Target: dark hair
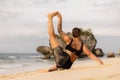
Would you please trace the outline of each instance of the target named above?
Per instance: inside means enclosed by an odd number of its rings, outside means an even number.
[[[75,27],[74,29],[73,27],[72,34],[74,38],[75,36],[75,38],[80,36],[81,30],[79,28]]]

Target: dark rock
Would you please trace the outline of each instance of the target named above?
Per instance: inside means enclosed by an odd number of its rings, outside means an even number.
[[[91,31],[91,29],[89,29],[85,30],[81,29],[81,35],[80,36],[84,44],[85,43],[89,49],[90,50],[92,51],[96,46],[97,42],[96,38],[94,36]],[[66,33],[72,38],[72,33],[70,32]]]
[[[97,57],[103,57],[104,55],[104,53],[101,48],[97,48],[92,51]]]
[[[97,54],[95,55],[102,56],[104,55],[102,51],[101,49],[100,51],[100,49],[96,51],[96,49],[94,49],[96,47],[97,41],[91,31],[91,29],[89,29],[85,30],[81,29],[81,36],[80,36],[83,42],[84,43],[88,46],[89,50],[93,51],[94,50],[95,50],[95,54],[97,51],[97,53],[101,53],[102,54]],[[42,53],[43,54],[45,59],[51,58],[49,57],[54,54],[53,53],[53,52],[51,48],[50,41],[49,44],[50,47],[44,46],[40,46],[37,48],[37,52]],[[65,43],[59,35],[56,35],[58,40],[61,42],[61,45],[63,49],[64,49],[66,45],[65,44]],[[72,36],[71,32],[66,33],[72,38]],[[83,52],[80,57],[84,57],[85,55]]]
[[[115,56],[113,52],[109,52],[111,53],[108,53],[107,58],[115,57]]]
[[[52,54],[53,56],[53,51],[50,47],[46,46],[40,46],[37,48],[37,52],[42,53],[44,55],[43,59],[49,59]]]
[[[120,51],[119,49],[118,54],[120,57]]]
[[[82,52],[79,57],[80,58],[82,58],[86,56],[83,52]]]
[[[93,51],[92,50],[96,47],[97,41],[94,37],[95,36],[90,36],[92,35],[85,37],[87,36],[82,35],[81,38],[84,44],[85,43],[89,49],[89,50]]]

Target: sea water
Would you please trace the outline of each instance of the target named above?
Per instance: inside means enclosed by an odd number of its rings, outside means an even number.
[[[41,54],[34,53],[24,54],[26,53],[19,54],[15,53],[17,54],[11,54],[13,53],[7,54],[1,54],[0,52],[0,75],[7,74],[13,74],[23,72],[25,72],[39,70],[44,68],[48,68],[52,67],[55,63],[55,61],[53,57],[50,59],[42,59],[43,55]],[[74,64],[77,64],[77,62],[83,63],[90,62],[87,60],[92,60],[90,59],[86,57],[87,58],[80,58],[75,61]],[[104,58],[106,57],[101,57]]]
[[[39,70],[45,68],[49,68],[53,66],[54,64],[55,66],[55,61],[53,56],[51,59],[42,59],[43,55],[41,54],[33,53],[25,54],[26,53],[18,54],[17,53],[15,54],[10,53],[11,54],[0,54],[0,75],[7,74],[13,74],[22,72],[26,72],[30,71]],[[77,63],[77,61],[73,62],[76,63]],[[81,61],[84,59],[80,60]]]
[[[22,72],[29,71],[33,71],[38,69],[47,68],[51,67],[55,62],[54,63],[54,59],[46,59],[46,60],[41,58],[44,57],[40,54],[36,54],[32,53],[33,54],[0,54],[0,74],[10,74]]]

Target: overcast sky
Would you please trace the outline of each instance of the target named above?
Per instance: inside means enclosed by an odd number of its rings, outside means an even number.
[[[48,39],[49,39],[47,31],[47,14],[50,12],[57,11],[61,12],[61,13],[63,17],[63,28],[65,32],[71,31],[71,30],[75,25],[84,29],[91,28],[97,39],[98,41],[96,48],[97,47],[104,48],[102,49],[106,52],[111,52],[109,51],[117,52],[120,48],[119,44],[120,38],[120,0],[0,0],[0,52],[3,53],[36,53],[36,50],[37,46],[44,45],[48,45]]]

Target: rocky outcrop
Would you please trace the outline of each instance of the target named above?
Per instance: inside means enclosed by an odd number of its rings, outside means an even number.
[[[91,29],[89,29],[85,30],[81,29],[81,36],[80,36],[83,42],[84,43],[88,46],[89,50],[94,51],[95,50],[95,54],[96,53],[96,49],[93,48],[95,48],[96,47],[97,41],[92,33]],[[50,47],[46,46],[40,46],[37,48],[37,52],[42,53],[45,57],[43,58],[47,59],[50,58],[51,55],[53,55],[53,52],[51,48],[51,44]],[[56,35],[58,40],[61,42],[62,48],[66,48],[64,47],[66,46],[64,42],[59,35]],[[72,37],[72,35],[69,31],[67,34],[71,37]],[[83,52],[80,57],[84,57],[85,55]],[[99,53],[102,53],[102,50],[99,50]],[[98,49],[97,52],[98,54]],[[103,57],[103,54],[102,55]]]
[[[49,59],[52,54],[53,56],[53,51],[50,47],[46,46],[40,46],[37,48],[37,52],[42,53],[44,55],[43,59]]]
[[[49,46],[51,47],[45,46],[38,46],[36,50],[37,52],[44,55],[43,59],[50,59],[50,58],[53,54],[53,50],[52,50],[50,42],[49,41]],[[62,49],[63,48],[64,50],[65,46],[65,43],[64,42],[59,35],[56,35],[58,40],[60,41]]]
[[[119,49],[118,54],[120,57],[120,51]]]
[[[107,56],[107,58],[115,57],[115,54],[113,52],[109,52]]]
[[[103,57],[104,55],[104,53],[101,48],[97,48],[93,50],[93,53],[98,57]]]
[[[82,41],[86,44],[90,51],[91,49],[91,51],[96,47],[97,41],[93,34],[91,29],[84,30],[82,29],[81,37]]]

